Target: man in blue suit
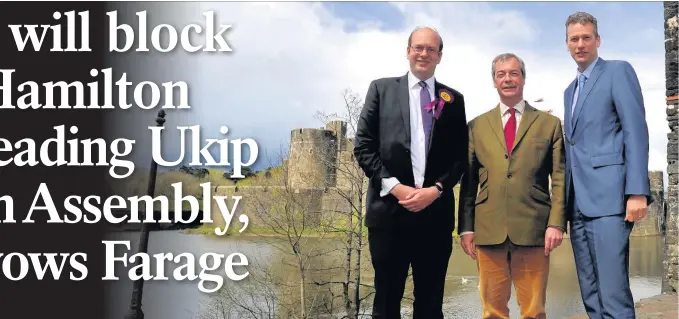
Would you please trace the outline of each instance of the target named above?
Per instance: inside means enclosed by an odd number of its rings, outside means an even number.
[[[634,222],[645,217],[650,199],[650,187],[648,177],[649,138],[641,89],[635,71],[628,62],[600,59],[597,53],[600,42],[596,19],[588,13],[578,12],[568,17],[566,23],[567,33],[566,44],[577,65],[577,76],[564,92],[564,113],[566,132],[566,177],[567,211],[571,224],[571,239],[582,298],[587,313],[591,319],[611,318],[620,319],[635,318],[634,303],[629,284],[628,258],[629,250],[629,238]]]

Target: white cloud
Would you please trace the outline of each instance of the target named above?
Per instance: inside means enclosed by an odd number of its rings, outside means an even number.
[[[515,11],[497,11],[490,4],[468,3],[397,3],[406,20],[403,30],[387,31],[366,27],[355,33],[344,32],[344,21],[334,16],[318,3],[163,3],[146,6],[153,15],[156,24],[169,19],[179,26],[192,22],[203,23],[201,12],[216,10],[218,23],[234,25],[226,37],[235,50],[229,54],[185,53],[177,52],[168,56],[155,54],[142,58],[136,56],[133,75],[137,78],[186,80],[190,85],[193,110],[178,115],[169,112],[168,122],[171,126],[201,124],[205,133],[216,137],[220,125],[228,125],[231,129],[228,138],[255,137],[262,147],[277,149],[280,143],[286,143],[292,128],[321,126],[313,117],[316,111],[341,111],[341,91],[350,88],[364,95],[370,81],[380,77],[404,75],[407,70],[406,49],[407,36],[414,26],[421,24],[435,26],[444,38],[444,57],[437,71],[437,79],[465,94],[468,120],[494,107],[498,101],[490,76],[490,63],[495,55],[511,50],[525,60],[527,68],[526,98],[529,102],[542,97],[545,102],[533,105],[541,109],[553,109],[556,116],[563,117],[563,90],[575,76],[575,66],[565,47],[538,52],[520,49],[536,43],[541,27],[523,13]],[[607,52],[604,44],[601,55],[606,59],[628,59],[638,72],[644,94],[651,136],[651,169],[665,170],[665,145],[668,129],[665,120],[664,87],[664,52],[638,56],[631,53]],[[142,140],[149,135],[145,130],[141,136],[130,129],[129,123],[143,127],[153,119],[155,112],[142,115],[127,112],[124,131]],[[119,5],[137,11],[142,10],[141,4],[124,3]],[[150,151],[143,150],[144,160],[140,163],[148,163]]]

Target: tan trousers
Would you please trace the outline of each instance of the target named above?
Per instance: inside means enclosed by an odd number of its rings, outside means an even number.
[[[544,247],[526,247],[516,246],[508,240],[504,244],[493,246],[477,246],[477,256],[480,278],[480,292],[483,309],[483,319],[510,319],[508,304],[511,294],[511,286],[512,282],[515,288],[522,319],[542,319],[546,318],[545,310],[546,292],[549,270],[549,257],[544,255]]]

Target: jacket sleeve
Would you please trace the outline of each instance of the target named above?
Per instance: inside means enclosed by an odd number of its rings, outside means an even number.
[[[622,62],[616,69],[615,81],[612,91],[614,105],[622,126],[624,145],[624,156],[626,164],[626,174],[625,195],[645,195],[650,203],[651,199],[650,194],[650,186],[648,174],[649,135],[645,116],[645,112],[642,93],[637,76],[632,66],[627,62]]]
[[[478,173],[480,165],[476,159],[473,134],[473,122],[470,122],[468,130],[468,136],[467,151],[465,152],[466,160],[469,164],[465,169],[466,169],[462,178],[459,197],[458,214],[458,234],[462,234],[464,232],[474,232],[475,210],[475,203],[478,191],[478,186],[479,180]]]
[[[355,138],[355,143],[353,152],[359,166],[373,183],[373,187],[380,190],[382,186],[382,179],[393,177],[384,165],[380,157],[379,114],[380,97],[376,81],[372,81],[370,85],[365,100],[365,102],[358,120]]]
[[[565,164],[564,143],[561,122],[555,118],[555,124],[552,139],[552,159],[551,184],[552,188],[551,193],[551,208],[547,226],[556,227],[565,232],[567,228],[565,212]]]
[[[468,147],[469,135],[466,118],[465,104],[463,95],[459,94],[456,98],[458,102],[454,104],[456,113],[454,115],[452,119],[452,133],[449,137],[451,141],[455,142],[450,146],[454,148],[453,153],[453,158],[449,165],[448,170],[436,179],[441,183],[443,188],[450,190],[459,182],[467,169],[469,164],[468,157]]]

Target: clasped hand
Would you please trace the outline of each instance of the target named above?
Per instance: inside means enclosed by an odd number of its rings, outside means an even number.
[[[392,189],[391,193],[398,199],[400,204],[411,212],[419,212],[428,206],[439,196],[439,192],[436,187],[416,188],[400,184],[398,184]]]

